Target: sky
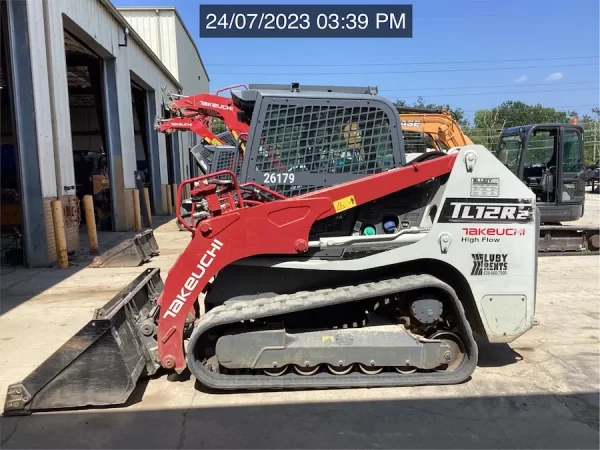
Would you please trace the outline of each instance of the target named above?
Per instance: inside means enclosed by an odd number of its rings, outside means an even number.
[[[589,114],[600,102],[600,28],[599,0],[418,0],[397,1],[381,0],[376,4],[413,4],[413,38],[341,38],[314,39],[300,38],[201,38],[199,28],[199,4],[299,4],[325,3],[316,1],[172,0],[112,0],[116,6],[175,6],[193,37],[209,74],[211,91],[233,84],[298,82],[302,84],[376,86],[380,94],[392,100],[403,99],[410,103],[423,96],[425,103],[448,104],[453,108],[463,108],[468,118],[472,118],[476,110],[495,106],[507,100],[515,100]],[[370,4],[370,1],[331,1],[327,4]]]

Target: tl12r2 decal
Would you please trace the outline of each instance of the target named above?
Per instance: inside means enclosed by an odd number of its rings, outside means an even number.
[[[506,275],[508,267],[507,254],[487,254],[477,253],[472,255],[473,261],[473,265],[471,273],[471,276],[499,276]]]
[[[533,222],[534,218],[533,213],[533,206],[529,200],[511,199],[485,199],[480,200],[471,198],[447,198],[440,214],[439,223],[518,223],[520,224]]]

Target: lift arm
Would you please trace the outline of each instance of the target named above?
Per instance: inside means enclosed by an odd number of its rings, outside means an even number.
[[[157,118],[155,124],[155,130],[162,133],[171,133],[177,131],[191,131],[195,133],[212,145],[225,145],[225,143],[214,134],[206,125],[204,119],[201,115],[196,115],[198,116],[177,117],[166,119]]]
[[[178,97],[167,102],[167,107],[179,116],[188,117],[194,114],[213,117],[220,118],[237,141],[239,136],[249,133],[249,126],[238,121],[237,115],[239,110],[233,103],[232,99],[213,94],[203,93],[193,95]]]

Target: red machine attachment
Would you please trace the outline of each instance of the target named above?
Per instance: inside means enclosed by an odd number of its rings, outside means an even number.
[[[155,130],[162,133],[172,133],[177,130],[192,131],[200,136],[212,145],[225,145],[225,143],[215,135],[207,125],[205,120],[208,118],[198,115],[197,116],[177,117],[166,119],[157,119],[155,123]]]
[[[236,140],[241,136],[249,132],[249,125],[242,123],[238,120],[238,114],[239,110],[233,103],[232,98],[223,97],[216,94],[201,93],[189,96],[178,96],[167,102],[168,109],[181,117],[189,117],[192,115],[199,115],[220,118]],[[238,86],[233,86],[217,91],[219,92],[236,87]]]

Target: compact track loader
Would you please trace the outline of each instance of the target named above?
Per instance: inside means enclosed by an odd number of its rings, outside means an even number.
[[[251,116],[246,150],[268,145],[281,148],[277,165],[264,154],[242,167],[248,181],[239,184],[235,172],[225,170],[186,181],[179,186],[177,202],[181,204],[184,185],[191,184],[192,197],[202,198],[202,215],[188,224],[193,237],[163,282],[158,269],[148,269],[96,313],[91,321],[21,382],[9,386],[4,414],[25,414],[39,410],[125,403],[140,378],[163,370],[176,374],[189,370],[200,383],[219,391],[440,385],[466,382],[477,366],[478,352],[474,332],[491,342],[512,342],[534,325],[539,217],[535,195],[489,151],[479,145],[466,145],[456,154],[429,152],[406,164],[399,116],[392,103],[376,95],[342,92],[248,90],[231,92],[234,103]],[[278,192],[265,186],[264,179],[280,186]]]

